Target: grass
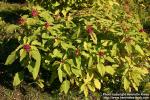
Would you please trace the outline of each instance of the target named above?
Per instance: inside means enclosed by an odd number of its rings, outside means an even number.
[[[13,90],[10,89],[4,86],[0,85],[0,100],[85,100],[87,99],[86,97],[85,99],[83,94],[81,94],[79,95],[78,91],[76,91],[74,90],[69,92],[68,95],[66,95],[62,93],[58,93],[57,91],[52,91],[51,93],[45,92],[47,91],[38,90],[38,89],[33,87],[29,85],[26,85],[22,86],[22,85]],[[96,95],[90,95],[88,98],[88,99],[89,100],[99,100],[99,98],[100,98],[98,94],[94,94]]]
[[[20,88],[18,88],[13,90],[7,88],[3,86],[0,86],[0,100],[52,100],[53,99],[52,96],[47,93],[46,92],[42,93],[34,88],[30,87],[27,87],[25,91],[23,91],[23,88],[18,89]]]

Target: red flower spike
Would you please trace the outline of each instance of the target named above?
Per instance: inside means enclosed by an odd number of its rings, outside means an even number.
[[[22,18],[19,18],[17,21],[18,24],[20,25],[24,25],[26,20]]]
[[[104,52],[103,51],[99,51],[98,54],[100,57],[104,56]]]
[[[29,44],[25,44],[23,47],[23,49],[27,52],[29,52],[31,48]]]
[[[75,51],[75,55],[78,56],[79,56],[80,52],[79,49],[76,49]]]
[[[39,16],[38,15],[38,11],[36,9],[32,9],[31,14],[33,17]]]
[[[88,25],[87,27],[86,25],[86,29],[87,33],[92,34],[93,33],[93,29],[92,25]]]
[[[144,32],[144,29],[140,29],[139,32]]]
[[[44,25],[46,29],[51,25],[47,22],[46,21]]]

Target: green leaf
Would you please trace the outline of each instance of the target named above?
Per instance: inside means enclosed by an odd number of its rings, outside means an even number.
[[[88,89],[86,85],[84,84],[82,84],[80,88],[80,92],[82,92],[83,91],[86,98],[88,95]]]
[[[68,59],[67,62],[70,66],[75,66],[73,59]]]
[[[71,68],[72,73],[76,75],[76,77],[79,77],[81,74],[81,69],[78,69],[74,67]]]
[[[71,75],[71,73],[70,66],[68,64],[64,64],[64,70],[68,73],[66,74]]]
[[[124,85],[124,89],[127,91],[129,89],[130,83],[125,76],[123,80]]]
[[[52,16],[50,15],[49,11],[43,11],[40,13],[40,17],[41,17],[46,21],[51,24],[54,20]]]
[[[6,32],[8,33],[12,33],[19,27],[17,25],[11,24],[10,25],[6,25]]]
[[[32,41],[31,45],[36,45],[34,46],[38,45],[36,46],[41,46],[41,43],[36,40]]]
[[[63,90],[65,94],[67,94],[70,87],[70,81],[66,80],[64,82],[63,80],[63,84],[62,82],[60,89],[62,93]]]
[[[27,67],[29,72],[32,73],[33,72],[33,68],[32,65],[29,64]]]
[[[113,45],[111,52],[111,56],[116,56],[117,52],[117,43]]]
[[[107,41],[105,40],[102,44],[102,46],[106,46],[104,47],[108,46],[109,41]],[[103,41],[102,39],[101,41]]]
[[[84,51],[82,51],[81,54],[82,55],[87,58],[91,57],[90,56],[89,54]]]
[[[80,92],[84,91],[85,84],[82,84],[80,88]]]
[[[23,49],[21,49],[20,52],[20,61],[22,61],[26,56],[27,52]]]
[[[138,72],[145,76],[145,74],[148,74],[149,73],[148,68],[143,68],[145,67],[141,68],[138,68]]]
[[[38,11],[44,10],[41,6],[37,5],[32,7]],[[36,0],[32,0],[34,1]]]
[[[36,82],[40,88],[43,88],[44,86],[43,82],[45,81],[41,79],[40,79]]]
[[[27,18],[27,21],[26,22],[28,26],[37,24],[37,20],[33,18]]]
[[[144,55],[144,53],[142,49],[139,45],[135,45],[135,50],[137,51],[142,55]]]
[[[67,11],[66,10],[62,10],[62,13],[64,17],[66,17]]]
[[[104,59],[108,60],[110,62],[115,62],[114,59],[113,59],[109,56]]]
[[[55,24],[52,28],[53,30],[57,30],[59,32],[60,31],[59,28],[64,27],[62,24]],[[58,35],[58,33],[55,34]]]
[[[70,48],[75,49],[75,48],[72,44],[71,42],[67,43],[66,43],[63,41],[61,41],[61,45],[64,50],[66,50]]]
[[[23,79],[23,74],[21,72],[17,72],[14,77],[13,84],[13,86],[16,86],[20,84]]]
[[[53,53],[53,57],[55,57],[62,58],[63,54],[57,49],[54,49]]]
[[[112,75],[114,75],[115,71],[113,67],[111,66],[106,66],[105,69],[106,67],[106,72]]]
[[[97,44],[97,37],[95,33],[93,33],[90,35],[92,40],[93,40],[94,44]]]
[[[18,57],[17,56],[16,51],[13,51],[7,58],[6,63],[5,61],[5,65],[9,65],[13,63]]]
[[[89,58],[88,66],[89,68],[92,67],[93,63],[92,57]]]
[[[138,88],[134,82],[132,82],[132,85],[137,92],[138,90]]]
[[[34,46],[31,46],[31,50],[32,49],[29,53],[30,54],[32,58],[36,60],[35,65],[33,69],[33,70],[32,74],[34,79],[36,79],[38,75],[40,67],[41,61],[41,56],[38,49]]]
[[[60,5],[60,3],[56,1],[56,2],[52,4],[55,8],[56,7]]]
[[[132,61],[130,57],[125,56],[126,61],[128,61],[128,64],[131,65]]]
[[[144,91],[145,93],[149,93],[150,95],[150,82],[147,82],[144,87]]]
[[[22,49],[23,45],[19,45],[15,50],[17,52],[21,47]]]
[[[99,80],[98,79],[94,79],[94,84],[96,88],[100,90],[101,88],[101,84]]]
[[[42,38],[45,39],[49,39],[50,35],[49,37],[49,34],[45,33],[42,33]]]
[[[132,53],[132,46],[130,45],[126,45],[125,48],[125,49],[129,55],[130,54]]]
[[[63,73],[61,69],[62,65],[61,63],[58,69],[58,77],[60,82],[64,81],[63,80]]]
[[[26,44],[28,40],[28,37],[24,36],[26,37],[23,37],[23,44]],[[20,40],[21,40],[21,39],[20,38]]]
[[[69,48],[69,44],[65,43],[66,42],[61,41],[61,45],[64,50],[67,50]]]
[[[57,47],[61,42],[60,40],[55,40],[55,44],[54,42],[53,47]]]
[[[75,58],[78,70],[79,68],[80,70],[81,62],[81,57],[80,56]]]
[[[47,28],[47,29],[49,32],[51,36],[49,36],[49,39],[54,39],[56,37],[53,37],[58,35],[58,29],[54,29],[55,27],[54,26],[52,27],[53,26]],[[57,31],[56,32],[56,30],[57,30]],[[54,38],[51,38],[52,37]],[[56,42],[56,39],[55,40]]]
[[[86,98],[88,95],[88,89],[86,85],[84,87],[84,94]]]
[[[87,84],[87,85],[90,91],[91,90],[93,92],[95,92],[95,87],[91,84]]]
[[[33,30],[33,34],[36,35],[41,35],[41,27],[39,27],[35,30]],[[36,41],[37,41],[37,40],[36,39]]]
[[[130,76],[132,79],[132,84],[133,82],[137,85],[135,86],[139,86],[142,79],[142,77],[140,73],[136,72],[136,70],[135,70],[131,72],[130,71]]]
[[[86,50],[90,49],[88,47],[88,43],[86,42],[85,41],[83,45],[85,50]]]
[[[92,72],[91,77],[89,73],[87,73],[87,77],[88,78],[84,79],[84,84],[88,84],[93,78],[94,76]]]
[[[98,72],[102,75],[100,76],[104,76],[106,69],[105,71],[105,67],[102,63],[98,63],[97,66]]]

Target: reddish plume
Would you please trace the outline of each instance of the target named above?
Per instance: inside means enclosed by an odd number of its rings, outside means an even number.
[[[51,25],[47,22],[46,21],[44,25],[46,29]]]
[[[25,44],[23,47],[23,49],[27,52],[29,52],[31,48],[29,44]]]
[[[31,14],[33,17],[39,16],[38,15],[38,11],[36,9],[32,9]]]
[[[140,29],[139,32],[144,32],[144,29]]]
[[[80,50],[78,49],[75,50],[75,55],[78,56],[79,56],[80,52]]]
[[[21,18],[18,19],[17,22],[19,25],[24,25],[26,21],[25,19],[21,17]]]
[[[98,54],[100,57],[104,56],[104,52],[103,51],[99,51]]]
[[[94,29],[93,29],[92,25],[87,25],[86,28],[87,33],[92,34]]]

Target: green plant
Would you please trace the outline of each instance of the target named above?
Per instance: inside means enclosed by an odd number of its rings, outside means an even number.
[[[74,8],[78,9],[77,8],[80,9],[78,8],[90,6],[90,4],[94,3],[93,2],[89,0],[25,0],[29,3],[31,3],[40,5],[45,8],[50,9],[54,9],[58,8],[61,9],[65,7],[69,7],[67,6]]]
[[[137,91],[141,81],[149,72],[148,70],[150,53],[149,52],[149,44],[150,42],[148,37],[144,31],[140,31],[142,28],[140,24],[137,24],[136,17],[133,15],[129,15],[121,8],[120,4],[113,0],[104,1],[102,0],[98,0],[97,2],[93,3],[92,8],[85,9],[76,13],[72,12],[70,14],[69,9],[65,9],[61,11],[57,11],[53,13],[44,9],[39,6],[29,7],[29,15],[23,15],[19,20],[18,26],[20,26],[16,29],[20,31],[18,40],[20,44],[8,57],[5,64],[6,65],[12,64],[17,58],[24,68],[28,70],[32,75],[36,83],[42,88],[46,85],[51,85],[54,80],[58,78],[61,83],[60,91],[67,94],[70,88],[74,86],[80,88],[80,92],[84,92],[85,96],[88,96],[89,92],[93,93],[97,91],[105,92],[124,91],[128,92]],[[48,70],[51,75],[48,82],[47,82],[39,76],[40,66],[47,70]],[[16,86],[20,84],[23,79],[23,69],[21,72],[17,72],[14,77],[13,85]]]

